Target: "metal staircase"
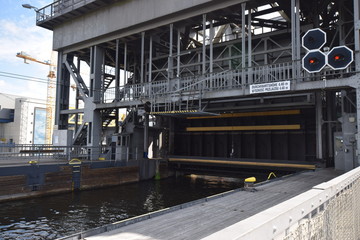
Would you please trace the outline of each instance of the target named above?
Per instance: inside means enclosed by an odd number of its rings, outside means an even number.
[[[81,76],[80,73],[76,67],[73,62],[69,62],[68,59],[65,62],[65,66],[66,66],[68,71],[71,75],[73,78],[77,86],[80,93],[81,98],[85,98],[89,96],[89,90]]]
[[[118,109],[107,109],[102,112],[103,129],[107,128],[113,120],[116,120],[116,110]]]
[[[87,125],[84,121],[80,126],[75,134],[75,135],[73,139],[73,145],[79,145],[81,146],[86,145],[87,129]]]

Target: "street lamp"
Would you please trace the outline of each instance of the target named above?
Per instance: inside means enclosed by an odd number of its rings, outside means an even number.
[[[36,7],[29,4],[22,4],[22,7],[29,9],[34,9],[36,11],[39,9],[37,8]]]

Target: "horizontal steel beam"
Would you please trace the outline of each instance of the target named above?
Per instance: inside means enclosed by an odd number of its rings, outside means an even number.
[[[233,165],[249,166],[262,167],[276,167],[287,168],[291,168],[308,169],[313,170],[317,167],[313,164],[309,164],[289,163],[267,162],[256,161],[237,161],[223,160],[205,159],[201,159],[179,158],[169,158],[169,162],[184,163],[195,163],[212,164]]]
[[[228,126],[208,127],[187,127],[186,130],[188,132],[199,132],[218,131],[251,131],[256,130],[254,131],[271,130],[297,130],[301,129],[301,125],[297,124],[294,124],[290,125],[268,125],[248,126]]]
[[[231,113],[221,114],[218,116],[211,116],[191,117],[186,118],[188,119],[200,119],[219,118],[226,118],[243,117],[262,116],[268,116],[287,115],[295,115],[300,114],[300,110],[282,110],[278,111],[273,111],[259,112],[255,112],[235,113]]]

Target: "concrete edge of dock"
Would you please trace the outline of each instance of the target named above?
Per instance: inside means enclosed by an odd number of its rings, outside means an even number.
[[[224,197],[243,190],[243,188],[238,188],[236,189],[217,194],[189,202],[170,207],[166,208],[156,211],[137,216],[112,223],[108,224],[81,232],[77,233],[67,236],[56,239],[58,240],[76,240],[95,235],[110,231],[116,229],[139,222],[169,213],[196,205],[211,201],[220,198]]]
[[[227,196],[241,191],[245,191],[244,188],[238,188],[232,190],[210,196],[189,202],[162,209],[160,210],[144,214],[105,225],[73,234],[65,237],[57,238],[57,240],[77,240],[107,232],[126,226],[133,224],[172,212],[207,202]],[[288,175],[257,183],[253,186],[257,187],[261,186],[278,181],[278,180],[286,178],[295,174],[299,174],[300,172]]]

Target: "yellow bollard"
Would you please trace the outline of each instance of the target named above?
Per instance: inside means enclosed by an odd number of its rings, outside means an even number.
[[[256,178],[254,177],[248,177],[250,178],[246,178],[244,182],[244,188],[247,189],[253,189],[254,187],[254,183],[256,182]]]

